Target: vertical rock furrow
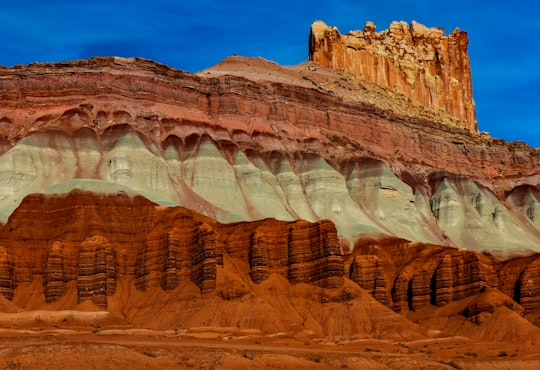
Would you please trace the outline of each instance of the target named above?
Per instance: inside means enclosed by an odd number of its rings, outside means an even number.
[[[376,299],[383,304],[387,304],[386,281],[383,269],[379,262],[379,257],[372,255],[361,255],[354,258],[351,268],[350,278],[369,293]]]
[[[267,279],[271,273],[276,273],[285,277],[288,275],[288,267],[289,263],[287,246],[288,242],[288,233],[283,224],[279,228],[275,228],[262,226],[257,228],[252,234],[250,240],[250,272],[252,281],[259,283]]]
[[[316,284],[323,287],[338,286],[343,283],[343,263],[340,256],[340,252],[335,227],[330,221],[324,220],[317,223],[311,223],[304,221],[298,221],[289,229],[288,238],[288,253],[289,261],[288,280],[292,283],[309,283]]]
[[[441,260],[433,278],[434,282],[434,289],[432,293],[432,297],[430,303],[439,306],[444,305],[448,303],[452,300],[453,296],[454,278],[454,273],[452,263],[453,259],[451,255],[444,255]]]
[[[472,252],[464,251],[456,255],[453,256],[454,276],[453,293],[453,300],[457,300],[478,294],[487,284],[485,278],[486,274],[483,270],[477,254]]]
[[[182,240],[180,239],[178,234],[172,231],[163,236],[162,242],[163,241],[162,257],[163,263],[162,267],[161,286],[165,291],[169,291],[173,290],[178,286],[179,278],[179,274],[182,264],[182,251],[187,249],[186,243],[180,244]]]
[[[162,282],[165,252],[168,248],[168,239],[166,234],[151,234],[138,252],[135,274],[136,278],[136,285],[137,289],[142,290],[155,286],[160,285]]]
[[[1,295],[10,300],[14,297],[13,296],[15,285],[13,277],[13,260],[9,255],[5,247],[0,246],[0,295]]]
[[[522,272],[518,281],[517,288],[519,295],[515,297],[524,308],[527,311],[531,311],[540,308],[540,259],[537,258],[529,264],[527,266]]]
[[[63,242],[55,241],[50,248],[47,254],[47,257],[44,274],[44,292],[47,302],[55,302],[64,295],[68,278],[65,266],[64,252],[65,250]]]
[[[416,309],[424,306],[430,304],[433,300],[433,286],[434,280],[433,278],[434,274],[433,270],[422,269],[415,273],[408,287],[407,294],[409,305],[411,309]]]
[[[78,278],[77,277],[78,300],[80,302],[86,299],[91,299],[93,303],[100,306],[107,307],[107,296],[114,293],[116,281],[116,267],[114,255],[107,239],[100,235],[95,235],[84,240],[81,245],[79,251]]]
[[[216,287],[217,270],[216,247],[216,233],[211,226],[205,223],[200,223],[196,225],[192,235],[193,236],[191,248],[191,269],[190,278],[192,282],[198,286],[202,293],[214,291]]]

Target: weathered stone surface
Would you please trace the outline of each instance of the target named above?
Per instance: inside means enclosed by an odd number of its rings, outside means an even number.
[[[89,298],[97,305],[107,307],[107,297],[114,294],[116,286],[116,259],[109,242],[103,235],[92,235],[83,240],[79,248],[79,255],[78,264],[76,267],[78,275],[77,280],[78,296],[79,302]],[[55,296],[51,297],[46,295],[47,299],[54,300]],[[46,269],[44,273],[49,273]]]
[[[364,30],[340,39],[334,28],[331,61],[347,43],[361,43],[344,51],[346,66],[357,53],[362,61],[349,72],[310,62],[294,67],[281,67],[265,60],[233,57],[195,75],[140,59],[108,58],[0,69],[0,273],[0,293],[15,307],[100,307],[147,327],[226,326],[260,327],[269,332],[309,332],[348,337],[361,333],[370,339],[385,331],[385,339],[426,338],[428,333],[382,305],[412,317],[423,312],[439,313],[447,310],[480,326],[487,317],[508,308],[535,321],[540,308],[539,273],[540,229],[538,221],[540,152],[522,143],[506,143],[476,131],[466,48],[466,35],[456,31],[449,35],[414,24],[394,23],[387,32],[377,33],[370,22]],[[30,291],[34,299],[26,306],[24,295]],[[167,320],[155,312],[170,312]]]
[[[344,36],[334,27],[330,27],[318,20],[311,25],[309,59],[322,65],[355,73],[363,79],[402,94],[409,98],[412,102],[442,113],[454,119],[453,125],[475,131],[477,127],[474,104],[472,97],[472,86],[470,66],[467,52],[468,40],[466,32],[456,29],[447,36],[442,29],[428,28],[414,21],[410,25],[405,22],[392,22],[388,30],[375,33],[375,25],[368,21],[363,31],[352,31]]]
[[[65,292],[67,284],[70,279],[65,267],[69,265],[65,260],[65,252],[64,243],[60,241],[56,241],[52,243],[46,257],[46,262],[44,270],[44,294],[48,302],[54,302],[61,298]]]
[[[142,290],[159,287],[169,292],[175,289],[187,278],[205,294],[216,290],[218,266],[224,266],[224,255],[240,260],[248,267],[254,283],[261,283],[273,273],[281,275],[293,284],[302,283],[334,288],[343,285],[343,262],[335,226],[327,220],[317,222],[264,220],[250,223],[222,224],[183,208],[158,207],[142,197],[131,198],[121,193],[115,196],[94,195],[79,191],[74,191],[62,197],[41,195],[28,196],[0,232],[0,240],[4,240],[11,248],[0,248],[0,294],[10,299],[17,284],[34,281],[37,277],[43,276],[43,292],[48,303],[58,301],[66,292],[68,281],[76,280],[78,301],[90,299],[97,305],[107,307],[107,298],[115,294],[118,279],[124,276],[134,276],[136,289]],[[28,217],[34,221],[31,225],[24,222]]]
[[[378,257],[373,255],[359,255],[354,258],[350,270],[350,279],[355,282],[369,293],[376,299],[383,304],[387,304],[387,286],[382,266],[378,263]]]
[[[538,255],[528,257],[518,258],[501,263],[499,277],[500,285],[500,289],[523,307],[527,311],[537,310],[540,306],[540,259]]]
[[[538,256],[524,257],[503,261],[475,252],[433,245],[417,244],[395,239],[364,240],[348,258],[352,260],[344,264],[349,270],[351,279],[365,289],[377,299],[397,311],[412,311],[428,306],[443,306],[453,302],[480,295],[488,289],[497,289],[504,293],[517,304],[521,305],[528,313],[540,308],[540,291],[534,287],[538,286]],[[471,307],[471,310],[477,310],[476,318],[484,309]],[[385,302],[381,297],[389,297]],[[492,309],[499,306],[488,306]]]
[[[6,248],[0,245],[0,294],[8,299],[12,299],[13,295],[13,291],[16,286],[13,277],[13,263],[12,256],[8,252]]]

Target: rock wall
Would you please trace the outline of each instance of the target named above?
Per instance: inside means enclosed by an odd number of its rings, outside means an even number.
[[[399,312],[413,311],[429,306],[444,306],[452,302],[479,296],[489,290],[499,290],[508,297],[506,303],[484,301],[479,305],[472,305],[469,311],[462,313],[474,322],[482,312],[486,312],[501,304],[512,306],[519,304],[525,312],[532,312],[540,308],[540,291],[534,287],[538,286],[538,267],[540,263],[538,255],[502,261],[491,256],[474,252],[439,246],[412,243],[397,239],[384,239],[382,240],[365,240],[359,244],[352,255],[346,257],[345,267],[351,279],[371,294],[378,301]]]
[[[135,277],[135,287],[139,290],[160,287],[167,292],[190,280],[204,294],[215,290],[219,266],[224,267],[224,255],[242,261],[251,273],[253,282],[261,283],[273,273],[279,274],[293,284],[303,283],[326,287],[339,287],[343,285],[343,264],[335,226],[328,220],[314,223],[303,221],[288,222],[272,220],[224,225],[183,208],[161,208],[141,197],[131,198],[125,194],[106,196],[78,191],[74,191],[62,197],[38,195],[28,196],[0,232],[0,238],[8,247],[0,248],[0,294],[11,300],[14,291],[21,283],[29,283],[41,277],[43,281],[43,293],[47,302],[56,302],[64,296],[69,282],[76,281],[78,302],[89,299],[97,305],[107,307],[108,297],[115,294],[118,279],[124,276]]]
[[[336,27],[330,27],[320,21],[312,23],[309,46],[309,59],[322,65],[355,73],[363,79],[402,94],[415,103],[440,112],[454,118],[454,124],[459,127],[463,127],[473,131],[477,130],[474,102],[472,96],[472,85],[470,65],[467,49],[468,45],[467,32],[456,29],[447,36],[440,28],[428,28],[414,21],[410,25],[405,22],[392,22],[388,30],[377,32],[372,22],[367,22],[363,31],[353,31],[342,36]]]
[[[52,303],[64,295],[70,281],[76,281],[78,296],[105,306],[119,276],[133,276],[140,291],[156,286],[171,292],[186,278],[205,293],[215,290],[218,273],[228,255],[243,261],[254,283],[261,283],[274,272],[294,283],[308,283],[323,287],[336,287],[348,276],[387,305],[402,310],[445,303],[497,285],[493,276],[506,283],[504,291],[529,310],[536,307],[535,266],[515,268],[517,275],[506,279],[497,265],[472,252],[444,253],[418,242],[418,262],[402,262],[398,271],[389,256],[363,251],[344,273],[341,253],[362,245],[361,241],[376,234],[485,251],[507,258],[539,251],[540,239],[538,180],[540,152],[521,143],[506,143],[461,127],[403,115],[355,99],[356,90],[338,72],[313,65],[287,69],[256,60],[234,58],[196,76],[148,61],[116,58],[97,58],[87,61],[2,69],[0,84],[0,209],[5,224],[0,235],[0,293],[9,298],[16,287],[42,276],[45,298]],[[170,214],[136,195],[141,195],[163,206],[184,206],[206,217],[175,209]],[[87,190],[46,210],[42,207],[74,189]],[[344,81],[340,88],[321,83],[328,75],[331,81]],[[39,225],[30,229],[26,220],[39,220]],[[98,205],[88,193],[102,194]],[[240,74],[255,70],[248,80]],[[118,224],[116,231],[103,232]]]
[[[160,207],[140,196],[131,197],[121,192],[116,195],[100,195],[76,190],[64,195],[32,195],[27,197],[0,231],[0,294],[11,300],[19,286],[31,286],[34,281],[43,281],[41,293],[49,304],[61,301],[68,293],[68,286],[75,286],[77,301],[91,300],[96,305],[106,308],[118,289],[133,289],[119,284],[120,280],[133,282],[133,288],[140,291],[160,289],[171,293],[183,285],[191,284],[198,289],[203,297],[219,290],[222,300],[241,299],[250,289],[247,283],[236,289],[226,277],[234,264],[251,278],[251,289],[276,275],[292,284],[306,284],[328,290],[319,290],[320,303],[345,303],[358,299],[358,293],[351,289],[349,279],[385,306],[401,313],[414,312],[429,307],[442,307],[454,302],[466,302],[459,314],[477,325],[501,305],[522,314],[535,314],[540,308],[539,274],[540,262],[538,255],[501,260],[487,254],[385,237],[360,239],[352,253],[342,253],[335,226],[328,220],[314,222],[265,220],[224,224],[181,207]]]

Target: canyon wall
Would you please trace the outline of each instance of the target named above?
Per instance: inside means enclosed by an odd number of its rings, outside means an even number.
[[[322,21],[312,23],[309,46],[309,59],[321,65],[353,72],[365,80],[404,95],[414,104],[418,104],[453,118],[449,123],[473,131],[477,130],[474,102],[472,96],[472,84],[470,64],[467,51],[468,43],[467,32],[456,29],[447,36],[440,28],[428,28],[414,21],[410,25],[405,22],[392,22],[388,30],[376,32],[375,24],[371,22],[366,23],[363,30],[354,31],[341,35],[336,27],[329,27]]]
[[[346,257],[345,267],[347,276],[366,290],[378,301],[399,312],[406,312],[420,310],[427,307],[441,307],[457,301],[466,302],[465,308],[458,313],[477,325],[482,321],[482,313],[492,313],[497,307],[506,306],[524,315],[536,312],[540,308],[537,287],[539,259],[538,255],[502,261],[487,254],[439,246],[414,243],[398,239],[366,239],[359,243],[353,254]],[[495,291],[505,293],[497,298],[478,301],[475,297]]]

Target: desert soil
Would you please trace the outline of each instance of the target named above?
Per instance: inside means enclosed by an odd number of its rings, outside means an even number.
[[[394,342],[378,340],[359,340],[326,342],[315,340],[302,340],[282,334],[266,335],[252,334],[248,331],[231,328],[196,328],[180,331],[155,331],[143,329],[104,329],[82,330],[57,328],[35,330],[5,329],[0,330],[0,365],[7,369],[179,369],[311,369],[338,368],[369,369],[538,369],[540,365],[540,350],[531,346],[500,342],[476,343],[462,337],[454,337],[408,342]]]

